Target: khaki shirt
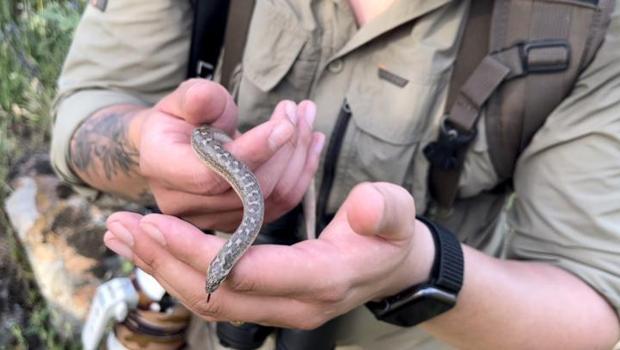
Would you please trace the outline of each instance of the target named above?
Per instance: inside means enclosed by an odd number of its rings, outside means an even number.
[[[427,190],[429,165],[421,150],[435,138],[443,112],[460,29],[469,1],[445,0],[398,0],[382,15],[358,29],[347,0],[262,0],[257,2],[241,67],[234,73],[234,94],[238,102],[242,129],[267,120],[277,101],[311,99],[317,102],[318,114],[314,127],[330,136],[345,98],[353,114],[344,134],[332,191],[329,197],[328,209],[334,213],[351,189],[362,181],[387,181],[405,186],[415,197],[418,213],[425,213],[431,200]],[[545,261],[574,273],[603,295],[616,309],[620,309],[620,161],[620,5],[616,7],[609,32],[593,63],[580,76],[573,92],[555,110],[519,158],[514,178],[515,193],[509,206],[506,195],[489,193],[499,183],[488,154],[483,118],[479,123],[479,135],[467,155],[454,212],[441,222],[457,233],[462,241],[489,254],[516,259]],[[188,1],[168,0],[110,0],[104,13],[89,5],[78,29],[60,80],[52,152],[55,168],[68,181],[93,195],[72,173],[67,164],[70,137],[80,122],[102,107],[120,103],[151,105],[182,82],[186,71],[192,14]],[[373,320],[365,310],[359,308],[342,338],[368,347],[411,348],[420,342],[417,329],[400,329]],[[379,68],[398,77],[399,83],[379,76]]]

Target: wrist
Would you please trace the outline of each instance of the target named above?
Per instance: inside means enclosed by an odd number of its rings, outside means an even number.
[[[134,170],[137,176],[136,191],[131,194],[131,199],[143,205],[152,205],[155,203],[149,183],[143,173],[140,166],[141,152],[141,138],[145,121],[152,112],[152,108],[143,108],[127,111],[128,124],[127,135],[127,142],[132,146],[135,151],[135,158],[137,163]]]
[[[429,279],[435,258],[435,253],[436,249],[434,240],[430,230],[427,225],[416,218],[415,223],[415,228],[414,243],[416,248],[417,262],[415,277],[418,284],[426,281]]]
[[[408,253],[403,263],[399,265],[399,270],[390,281],[389,285],[376,295],[375,300],[390,296],[398,293],[412,286],[423,283],[429,280],[435,255],[435,245],[429,229],[424,223],[416,219],[411,223],[414,225],[412,237],[408,243]]]
[[[75,132],[72,138],[69,162],[72,168],[79,178],[93,188],[120,197],[134,201],[144,202],[148,195],[148,187],[139,169],[139,130],[141,126],[143,117],[138,117],[139,112],[145,110],[143,106],[131,105],[113,105],[98,111],[86,119]]]
[[[426,321],[453,308],[456,304],[459,293],[462,287],[464,276],[464,259],[461,244],[453,233],[423,218],[419,218],[416,222],[421,222],[417,227],[420,231],[416,232],[428,232],[433,239],[434,247],[434,256],[430,273],[424,282],[420,282],[420,274],[414,283],[397,293],[378,301],[369,302],[366,305],[375,316],[380,320],[400,326],[410,327]],[[425,225],[427,230],[419,228]],[[412,270],[412,275],[417,275]]]
[[[143,125],[145,120],[151,112],[151,108],[141,108],[139,109],[131,110],[127,112],[128,124],[128,131],[127,135],[128,141],[138,153],[138,158],[139,158],[141,139]]]
[[[403,288],[422,283],[429,280],[436,253],[436,248],[433,237],[428,226],[417,218],[415,221],[415,229],[412,241],[413,247],[409,259],[411,275],[411,282]]]

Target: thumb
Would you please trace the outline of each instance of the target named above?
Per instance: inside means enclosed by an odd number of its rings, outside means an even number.
[[[232,97],[224,87],[211,81],[203,79],[191,79],[182,83],[178,88],[168,95],[161,99],[155,108],[163,112],[184,120],[191,124],[196,125],[209,124],[216,128],[221,130],[232,137],[236,128],[237,120],[237,108]]]
[[[414,231],[415,215],[415,205],[412,196],[403,188],[394,184],[377,182],[379,183],[363,183],[354,188],[343,205],[350,226],[357,234],[369,236],[379,236],[389,240],[397,241],[410,239]]]

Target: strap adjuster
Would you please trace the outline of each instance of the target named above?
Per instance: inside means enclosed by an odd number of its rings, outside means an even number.
[[[214,73],[215,68],[214,65],[208,62],[201,60],[200,59],[197,63],[196,70],[196,77],[202,78],[205,79],[212,80]]]
[[[437,141],[431,142],[425,147],[423,151],[426,157],[433,166],[443,170],[456,170],[459,166],[460,156],[475,137],[477,133],[475,129],[468,131],[456,128],[446,119],[442,124]]]
[[[567,40],[559,39],[547,39],[545,40],[531,41],[518,43],[519,53],[523,67],[524,73],[549,73],[563,71],[569,68],[570,60],[571,55],[570,44]]]

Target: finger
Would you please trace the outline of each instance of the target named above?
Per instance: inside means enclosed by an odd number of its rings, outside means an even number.
[[[148,233],[151,229],[148,223],[140,225],[140,217],[127,213],[119,213],[110,217],[108,221],[114,235],[119,224],[133,235],[135,243],[133,247],[133,260],[137,266],[157,279],[166,290],[191,309],[204,317],[222,320],[244,321],[282,326],[294,326],[303,327],[316,326],[327,320],[305,303],[285,298],[240,294],[233,291],[225,284],[220,287],[207,302],[207,295],[204,288],[206,275],[204,268],[197,269],[177,258],[174,254],[176,245],[161,244],[161,238]],[[193,261],[200,260],[203,266],[212,258],[209,253],[200,255],[195,252],[208,247],[219,249],[223,244],[222,240],[216,237],[199,234],[197,230],[187,225],[173,226],[169,236],[175,236],[175,241],[184,242],[185,253],[193,257]],[[309,318],[300,324],[299,314],[303,314]],[[157,215],[159,220],[174,219],[161,215]]]
[[[104,243],[108,249],[125,258],[133,261],[133,252],[130,247],[127,246],[125,242],[114,235],[109,231],[105,231],[103,238]]]
[[[142,229],[140,224],[142,216],[126,212],[119,212],[110,216],[107,221],[108,231],[104,240],[107,246],[110,241],[119,240],[127,242],[127,237],[131,237],[132,243],[124,248],[131,249],[131,259],[143,270],[157,279],[167,291],[194,300],[197,296],[204,297],[205,272],[197,271],[168,253],[160,232]],[[224,241],[213,236],[201,234],[192,238],[197,242],[206,243],[220,247]],[[189,288],[178,281],[192,280],[192,286],[201,286],[198,288]],[[190,225],[186,230],[201,232]],[[209,260],[209,256],[195,257]],[[178,239],[185,239],[181,232]]]
[[[253,168],[255,174],[259,182],[264,197],[269,198],[280,179],[285,176],[298,139],[297,132],[294,128],[293,133],[288,142],[281,147],[269,160],[259,166]],[[270,121],[275,122],[279,120],[288,119],[292,124],[299,123],[299,119],[297,115],[297,107],[292,101],[281,101],[275,109]]]
[[[104,235],[103,240],[107,247],[118,254],[128,259],[133,259],[133,252],[132,250],[135,244],[135,240],[133,234],[124,227],[137,227],[138,224],[142,216],[138,214],[129,212],[120,212],[112,215],[106,220],[106,223],[108,230]],[[123,225],[119,227],[117,222],[122,221]],[[112,233],[112,229],[114,229],[114,234]]]
[[[180,121],[169,118],[162,118],[158,124],[151,127],[156,129],[143,135],[142,140],[141,150],[150,150],[149,154],[143,151],[144,156],[141,156],[140,165],[142,173],[163,183],[170,189],[200,194],[219,194],[230,187],[225,180],[210,169],[195,153],[189,143],[191,130],[187,125],[179,125]],[[233,142],[228,143],[225,147],[239,160],[246,163],[251,170],[270,159],[279,149],[289,142],[295,131],[288,119],[277,119],[262,124],[251,130]],[[167,135],[163,145],[161,135]]]
[[[120,232],[122,235],[117,235],[133,241],[131,230],[137,228],[143,216],[139,214],[131,212],[116,212],[109,216],[106,221],[106,225],[108,230],[112,230],[110,226],[117,222],[121,223],[125,229],[131,229],[127,232],[121,232],[118,230],[114,230],[115,234]],[[131,246],[134,244],[128,244]]]
[[[227,279],[226,285],[233,290],[255,295],[274,296],[293,296],[300,299],[326,298],[330,300],[341,296],[345,287],[339,280],[335,280],[332,276],[339,276],[335,272],[338,266],[342,266],[339,253],[333,244],[319,240],[302,242],[292,246],[264,245],[252,246],[239,261]],[[178,219],[163,215],[151,214],[141,219],[141,227],[156,237],[161,237],[158,241],[175,257],[199,271],[207,271],[212,258],[217,254],[223,242],[214,237],[205,238],[201,232],[191,225]],[[309,280],[314,281],[312,285],[307,284]],[[332,273],[326,274],[330,269]]]
[[[138,224],[143,231],[180,260],[186,263],[196,270],[206,272],[211,261],[223,244],[224,240],[212,235],[206,235],[190,223],[175,217],[159,214],[150,214],[143,217]],[[113,215],[108,221],[115,220]]]
[[[276,107],[270,120],[267,122],[247,131],[232,142],[226,143],[225,148],[235,156],[239,160],[243,162],[252,170],[256,169],[272,157],[284,146],[296,142],[296,132],[295,127],[297,123],[297,107],[295,103],[291,101],[282,101]],[[265,135],[265,126],[269,126],[269,133]]]
[[[395,241],[409,239],[413,233],[415,218],[415,205],[411,196],[406,190],[399,186],[387,183],[365,183],[355,187],[344,202],[341,210],[345,212],[349,223],[352,229],[359,234],[369,236],[378,236]]]
[[[230,290],[225,283],[209,297],[205,290],[205,274],[197,271],[172,257],[164,251],[158,252],[145,258],[136,252],[134,262],[140,268],[150,273],[162,286],[165,290],[189,309],[207,321],[247,322],[278,327],[312,329],[317,327],[329,319],[327,314],[308,304],[290,298],[251,295],[239,293]],[[158,266],[167,266],[153,271],[150,267],[154,264]],[[153,260],[148,259],[161,260],[155,264]],[[306,316],[300,319],[299,315]]]
[[[268,198],[271,197],[274,190],[282,178],[285,177],[288,170],[288,165],[294,151],[294,147],[291,143],[287,143],[287,145],[283,146],[275,155],[261,166],[254,169],[254,173],[259,183],[264,198]]]
[[[325,137],[322,133],[316,132],[313,135],[313,140],[311,145],[308,150],[307,160],[303,171],[298,177],[298,182],[293,188],[289,190],[287,200],[283,201],[279,201],[272,203],[270,197],[266,201],[266,206],[271,208],[265,213],[265,221],[268,222],[274,220],[283,212],[290,210],[301,201],[313,180],[319,165],[320,155],[325,143]]]
[[[153,122],[148,125],[148,132],[144,132],[141,139],[140,152],[140,169],[142,174],[153,182],[170,189],[195,193],[221,193],[229,187],[226,181],[207,167],[198,157],[190,145],[190,140],[193,127],[180,119],[175,118],[163,113],[154,114]]]
[[[333,308],[323,310],[320,306],[290,298],[251,295],[230,290],[225,283],[212,294],[208,303],[204,297],[186,306],[198,314],[219,320],[249,322],[269,326],[300,329],[314,329],[343,311]]]
[[[200,228],[206,228],[219,231],[230,233],[234,232],[239,225],[242,219],[243,213],[242,209],[241,209],[211,214],[203,214],[187,215],[182,217],[183,219]]]
[[[286,171],[284,171],[283,175],[277,184],[273,194],[282,198],[290,197],[290,192],[298,181],[304,169],[308,154],[308,149],[312,141],[312,127],[316,114],[316,106],[310,101],[304,101],[299,105],[298,112],[299,118],[297,128],[297,140],[294,151],[287,163]]]
[[[291,246],[271,245],[262,245],[252,246],[231,272],[226,283],[232,290],[247,294],[289,297],[303,301],[332,303],[342,301],[350,287],[342,276],[341,269],[344,265],[341,252],[338,247],[327,241],[318,240],[304,241]],[[307,281],[312,281],[311,285]]]
[[[214,127],[224,131],[229,135],[233,136],[237,121],[237,108],[232,97],[224,87],[211,81],[203,79],[191,79],[186,81],[170,94],[164,97],[155,107],[165,113],[166,113],[182,119],[193,125],[211,124]]]
[[[251,170],[258,171],[257,169],[266,163],[276,164],[275,168],[269,165],[271,169],[268,175],[261,172],[257,173],[261,189],[266,194],[270,193],[277,182],[287,164],[291,151],[288,150],[295,141],[295,124],[297,120],[295,103],[291,101],[283,101],[277,105],[270,120],[250,130],[233,141],[225,144],[224,147],[237,159],[242,162]],[[206,185],[207,189],[201,194],[217,194],[230,185],[220,176],[215,174],[207,179],[213,185]]]
[[[312,287],[308,287],[308,278],[327,281],[327,278],[322,278],[327,266],[338,266],[337,261],[330,261],[325,255],[330,256],[329,252],[335,249],[327,242],[318,242],[310,249],[303,246],[287,246],[263,245],[251,247],[235,266],[229,280],[235,290],[267,295],[313,294]],[[155,237],[161,237],[158,241],[172,254],[196,270],[201,271],[207,271],[211,262],[223,244],[221,238],[211,237],[205,238],[202,232],[190,224],[174,217],[156,214],[151,214],[144,217],[140,223],[141,228]],[[317,282],[318,288],[322,288],[321,283]]]
[[[162,213],[175,216],[202,214],[214,214],[226,212],[234,210],[240,210],[243,206],[241,201],[235,191],[230,189],[221,194],[207,196],[167,189],[166,187],[154,184],[150,187],[155,195],[158,207]]]

